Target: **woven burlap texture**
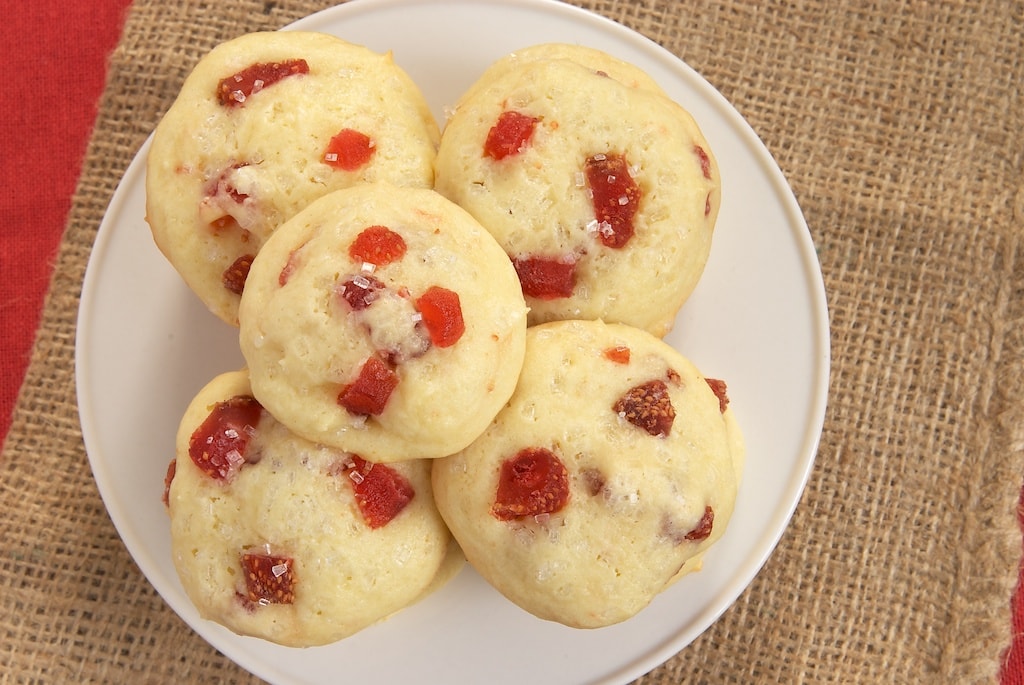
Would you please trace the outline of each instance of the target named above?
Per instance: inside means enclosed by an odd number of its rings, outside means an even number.
[[[728,0],[676,2],[577,2],[650,37],[695,67],[739,109],[774,154],[803,208],[820,256],[830,306],[833,364],[829,408],[815,468],[791,526],[759,576],[717,623],[681,653],[638,681],[643,684],[706,683],[994,682],[1010,633],[1009,599],[1015,583],[1022,542],[1015,512],[1024,461],[1024,143],[1024,103],[1021,99],[1024,5],[996,0],[940,4],[914,0],[886,3]],[[0,462],[0,507],[6,526],[0,553],[0,683],[236,683],[256,681],[196,636],[162,601],[134,565],[102,507],[82,444],[74,387],[75,320],[84,271],[96,231],[118,180],[199,56],[218,42],[251,30],[276,28],[332,3],[289,1],[137,0],[110,63],[109,78],[62,243],[30,365]]]

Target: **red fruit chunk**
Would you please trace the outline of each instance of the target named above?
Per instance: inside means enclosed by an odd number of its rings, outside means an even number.
[[[243,105],[250,96],[271,85],[287,77],[298,74],[305,74],[309,72],[309,67],[305,60],[296,59],[281,62],[267,63],[256,63],[237,73],[221,80],[218,85],[216,93],[219,103],[224,106],[233,107]]]
[[[710,180],[712,178],[711,171],[711,165],[710,158],[706,151],[700,145],[694,145],[694,151],[698,157],[702,173],[705,178]]]
[[[370,161],[375,149],[375,143],[366,135],[353,129],[345,128],[331,139],[323,157],[323,161],[330,166],[346,171],[355,171]]]
[[[374,355],[368,358],[361,368],[359,374],[353,382],[343,387],[337,398],[337,403],[353,414],[365,416],[382,414],[391,394],[399,383],[399,378],[386,363]]]
[[[670,431],[676,415],[668,393],[667,385],[662,380],[653,380],[633,387],[613,405],[613,410],[622,418],[653,436],[664,438]]]
[[[245,284],[255,255],[246,254],[235,260],[222,274],[222,282],[225,288],[229,291],[236,294],[241,295],[244,289]]]
[[[206,419],[191,435],[189,445],[189,455],[198,468],[212,478],[219,480],[227,479],[241,468],[246,461],[250,442],[261,419],[262,407],[254,397],[247,395],[240,395],[216,404]]]
[[[575,272],[576,262],[573,258],[518,257],[511,259],[520,281],[524,295],[544,300],[549,300],[571,296],[575,285]]]
[[[630,348],[626,346],[616,346],[607,348],[603,351],[603,355],[612,362],[625,365],[629,364],[631,356]]]
[[[371,529],[381,528],[392,520],[411,502],[415,495],[414,488],[402,474],[389,466],[368,462],[357,455],[353,455],[353,464],[346,472],[352,485],[356,501],[363,519]]]
[[[262,606],[273,604],[290,604],[294,602],[296,580],[293,559],[285,556],[257,553],[244,553],[241,558],[241,563],[244,573],[248,600]]]
[[[538,119],[513,111],[503,111],[489,131],[484,146],[484,156],[490,157],[495,160],[501,160],[508,156],[517,154],[525,148],[531,138]]]
[[[720,412],[724,413],[729,403],[729,399],[727,395],[727,386],[724,381],[717,379],[705,378],[706,381],[719,401]]]
[[[423,295],[416,300],[416,306],[421,315],[430,337],[431,342],[438,347],[448,347],[454,345],[465,332],[465,325],[459,297],[457,293],[439,286],[431,286]]]
[[[349,278],[343,281],[338,291],[340,295],[349,305],[352,309],[357,311],[365,309],[377,299],[379,292],[386,287],[384,283],[369,274],[361,274]]]
[[[696,527],[684,536],[687,541],[700,541],[709,537],[712,531],[714,518],[714,513],[711,506],[706,506],[704,513],[701,518]]]
[[[362,230],[349,247],[349,255],[354,261],[372,264],[376,266],[384,266],[402,258],[406,252],[407,246],[401,235],[384,226],[375,225]]]
[[[554,513],[562,509],[568,501],[569,495],[568,473],[564,465],[553,452],[544,448],[525,448],[501,464],[500,472],[495,501],[491,508],[491,513],[495,518],[505,521],[531,516]]]
[[[638,209],[641,192],[629,173],[628,164],[624,156],[613,154],[601,154],[588,158],[585,167],[585,174],[592,193],[592,201],[598,226],[598,237],[606,247],[621,248],[630,240],[634,233],[633,219]]]

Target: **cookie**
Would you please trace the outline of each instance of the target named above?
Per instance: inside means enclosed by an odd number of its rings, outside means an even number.
[[[696,287],[707,261],[720,202],[719,170],[708,144],[692,116],[655,87],[631,86],[570,58],[536,58],[504,65],[460,101],[445,125],[435,165],[435,189],[465,208],[495,236],[515,265],[530,309],[530,325],[560,319],[600,319],[628,324],[662,337],[671,327],[679,309]]]
[[[359,453],[378,462],[441,457],[462,449],[480,434],[512,393],[523,361],[527,311],[514,268],[497,243],[468,213],[431,190],[403,188],[377,182],[337,191],[318,200],[276,230],[253,263],[240,306],[240,347],[250,370],[254,394],[275,416],[306,439]]]
[[[692,363],[663,341],[640,329],[597,321],[563,321],[537,325],[528,331],[526,357],[517,391],[486,432],[462,452],[433,462],[433,486],[438,508],[469,561],[486,580],[517,605],[536,616],[573,627],[594,628],[621,622],[640,612],[659,593],[687,573],[699,569],[701,556],[723,535],[732,514],[744,460],[743,440],[729,404],[725,383],[702,376]]]
[[[254,400],[244,370],[219,375],[196,395],[181,420],[167,493],[173,563],[188,597],[202,616],[236,632],[291,646],[321,645],[345,638],[401,610],[442,584],[460,567],[462,558],[433,503],[428,462],[414,461],[391,465],[371,464],[357,455],[324,447],[297,437]]]
[[[147,217],[156,244],[198,297],[222,320],[237,326],[237,307],[249,263],[277,226],[321,195],[356,183],[383,180],[399,185],[431,188],[439,131],[421,91],[391,57],[325,34],[287,31],[251,33],[219,45],[199,61],[182,86],[179,95],[154,131],[147,159]]]

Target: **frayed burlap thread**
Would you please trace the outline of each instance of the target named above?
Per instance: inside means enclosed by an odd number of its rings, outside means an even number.
[[[1016,511],[1024,461],[1024,151],[1018,131],[1024,130],[1024,6],[1020,1],[847,3],[719,1],[679,2],[582,0],[578,4],[641,32],[694,66],[738,108],[772,151],[801,203],[819,253],[830,306],[833,363],[829,406],[815,469],[788,531],[756,580],[703,636],[637,683],[994,683],[1002,652],[1011,640],[1009,603],[1022,551]],[[247,31],[280,27],[330,3],[185,0],[180,3],[137,0],[110,62],[109,78],[60,250],[29,369],[0,462],[0,504],[7,526],[0,552],[0,683],[257,682],[206,644],[168,609],[135,567],[110,523],[89,472],[78,423],[74,385],[75,320],[84,270],[96,231],[118,180],[199,56],[217,43]]]

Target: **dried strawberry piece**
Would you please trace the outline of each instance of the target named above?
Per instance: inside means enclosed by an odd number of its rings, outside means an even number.
[[[719,403],[720,412],[724,413],[729,403],[729,399],[727,395],[727,386],[725,382],[718,379],[706,378],[705,380],[715,395],[718,399]]]
[[[603,245],[610,248],[623,248],[632,237],[635,231],[633,220],[638,209],[641,192],[629,172],[629,167],[626,159],[623,155],[611,154],[599,154],[587,159],[585,166],[585,173],[592,195],[592,201],[598,228],[598,236]]]
[[[602,353],[605,358],[615,363],[626,365],[630,363],[631,354],[630,347],[620,345],[607,348]]]
[[[571,296],[575,285],[575,259],[571,257],[559,257],[555,258],[532,256],[513,257],[512,262],[520,281],[524,295],[544,300],[558,299]]]
[[[386,288],[385,284],[378,279],[368,274],[360,274],[348,278],[342,282],[338,290],[339,294],[348,304],[355,311],[363,310],[379,297],[380,291]]]
[[[689,541],[700,541],[709,537],[712,531],[714,518],[714,513],[711,506],[706,506],[702,517],[696,526],[692,530],[685,534],[684,538]]]
[[[253,436],[262,416],[262,407],[256,399],[249,395],[239,395],[216,404],[209,415],[190,437],[189,455],[198,468],[212,478],[219,480],[227,479],[253,457],[247,454]]]
[[[227,290],[235,294],[241,295],[243,291],[255,255],[249,254],[241,256],[232,263],[222,274],[222,283]]]
[[[370,137],[356,130],[345,128],[331,138],[323,156],[323,161],[330,166],[346,171],[354,171],[368,163],[375,151],[375,143]]]
[[[661,534],[677,545],[687,542],[699,542],[708,538],[711,534],[713,529],[714,513],[711,506],[706,506],[701,518],[695,526],[689,530],[681,529],[678,522],[670,515],[664,516],[661,523]]]
[[[709,180],[712,178],[711,171],[711,162],[708,154],[700,145],[694,145],[694,150],[699,160],[701,170],[704,177]]]
[[[506,521],[531,516],[554,513],[562,509],[568,501],[569,495],[568,473],[565,466],[552,451],[544,448],[532,447],[520,450],[515,456],[505,460],[501,465],[495,500],[490,513],[499,520]]]
[[[396,470],[386,465],[368,462],[357,455],[352,455],[352,465],[345,472],[352,485],[357,505],[364,520],[370,528],[377,529],[389,523],[411,502],[415,495],[415,490],[406,478]]]
[[[248,600],[261,606],[272,604],[292,604],[295,600],[295,587],[297,583],[293,559],[285,556],[262,553],[243,553],[241,560],[245,581]]]
[[[290,76],[309,73],[308,63],[302,59],[295,59],[279,62],[254,64],[233,75],[223,79],[218,83],[216,95],[220,104],[229,107],[241,106],[253,94]]]
[[[622,396],[613,406],[613,410],[621,417],[630,423],[644,430],[652,436],[661,437],[668,435],[674,422],[675,414],[668,391],[667,385],[662,380],[653,380],[633,387]]]
[[[407,246],[401,235],[384,226],[374,225],[362,230],[349,247],[349,256],[356,262],[368,263],[380,267],[401,259],[406,254]]]
[[[500,160],[511,155],[517,154],[524,149],[532,137],[538,119],[515,111],[503,111],[489,131],[484,144],[484,155],[495,160]]]
[[[379,357],[371,356],[364,363],[354,381],[343,387],[337,398],[337,403],[353,414],[363,416],[376,415],[382,413],[392,393],[399,383],[398,375]]]
[[[425,293],[416,300],[416,306],[428,331],[432,344],[441,347],[448,347],[454,345],[466,331],[459,297],[457,293],[439,286],[431,286]]]
[[[169,493],[171,485],[176,474],[176,459],[172,459],[168,465],[164,480],[164,489],[162,499],[162,501],[165,507],[169,507]]]

